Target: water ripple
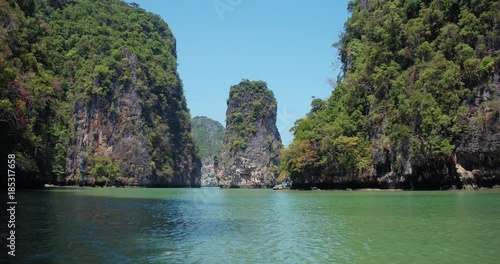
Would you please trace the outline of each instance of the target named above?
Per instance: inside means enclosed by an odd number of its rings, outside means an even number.
[[[35,261],[39,263],[292,263],[432,263],[495,263],[496,250],[500,247],[500,197],[499,193],[455,193],[451,192],[425,193],[307,192],[259,190],[223,190],[216,188],[195,189],[80,189],[22,193],[20,201],[18,239],[19,261]]]

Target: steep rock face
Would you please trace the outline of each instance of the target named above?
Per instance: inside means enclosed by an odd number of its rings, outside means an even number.
[[[500,185],[500,102],[500,74],[495,74],[493,78],[493,85],[489,89],[486,87],[479,89],[471,108],[473,109],[472,113],[468,120],[468,124],[471,129],[465,132],[459,143],[456,154],[456,162],[466,171],[467,175],[473,174],[472,179],[473,183],[480,187],[491,187],[495,185]],[[462,177],[464,181],[470,181],[470,176],[468,177]]]
[[[69,136],[66,160],[66,176],[64,180],[67,184],[93,185],[98,184],[132,185],[174,187],[200,187],[201,162],[196,154],[191,132],[191,123],[176,65],[175,39],[165,23],[158,17],[126,4],[108,0],[113,3],[108,5],[100,3],[82,2],[87,8],[76,23],[97,23],[106,30],[116,35],[109,41],[114,41],[96,50],[86,50],[86,59],[81,58],[83,71],[88,71],[87,76],[77,72],[69,77],[74,80],[75,99],[69,121]],[[140,18],[137,26],[144,29],[148,35],[138,33],[131,27],[127,29],[121,17],[113,16],[110,23],[104,24],[98,21],[101,13],[97,11],[104,8],[110,12],[132,13]],[[99,31],[87,32],[85,41],[89,38],[100,38]],[[91,15],[93,11],[98,14],[96,19]]]
[[[218,186],[216,175],[218,171],[218,165],[225,128],[218,122],[207,117],[201,116],[202,117],[197,116],[192,119],[192,132],[194,140],[198,148],[200,157],[202,161],[201,178],[201,186],[206,187],[213,187]]]
[[[94,95],[88,104],[84,99],[77,100],[74,109],[75,133],[69,145],[67,163],[68,181],[76,181],[92,185],[98,180],[96,175],[90,175],[89,166],[93,166],[102,161],[95,161],[91,160],[97,156],[108,158],[111,163],[119,165],[120,175],[120,181],[125,180],[124,184],[145,185],[154,185],[152,178],[152,159],[147,150],[147,140],[144,135],[147,129],[144,123],[140,98],[135,87],[135,83],[131,83],[124,89],[120,89],[119,84],[115,83],[114,88],[110,96],[103,98],[98,95]],[[129,73],[133,80],[137,79],[135,71],[135,57],[127,52],[127,58],[131,65]],[[97,87],[99,81],[97,78],[95,82]],[[116,108],[111,110],[111,104]]]
[[[209,160],[205,160],[202,164],[201,173],[201,186],[204,187],[215,187],[219,186],[217,178],[218,169],[217,166],[215,166],[213,162],[211,164]]]
[[[279,164],[279,151],[282,147],[280,135],[276,126],[277,104],[272,91],[268,90],[265,82],[244,80],[237,85],[231,87],[229,97],[227,101],[226,122],[226,131],[224,136],[218,181],[220,187],[269,187],[275,184],[278,164]]]
[[[372,71],[372,88],[378,101],[370,107],[370,116],[376,116],[377,110],[388,99],[383,88],[391,88],[390,93],[399,97],[391,99],[398,108],[395,116],[386,115],[379,119],[373,119],[369,129],[372,149],[373,167],[371,174],[372,183],[381,187],[413,189],[447,189],[451,188],[468,189],[478,187],[491,187],[500,183],[500,137],[498,132],[500,127],[499,45],[498,30],[498,20],[492,19],[494,12],[488,7],[493,4],[497,9],[499,4],[492,1],[482,1],[475,4],[468,3],[454,4],[453,9],[437,1],[431,1],[426,5],[419,6],[419,15],[424,21],[428,19],[425,14],[432,8],[441,10],[443,16],[438,28],[430,29],[431,34],[425,37],[427,42],[417,41],[405,30],[414,29],[411,24],[417,21],[410,18],[402,29],[406,46],[400,52],[423,48],[430,43],[433,47],[434,57],[423,58],[409,53],[405,56],[409,61],[399,61],[400,77],[406,83],[405,92],[398,95],[398,86],[396,77],[389,86],[380,81],[377,71]],[[476,28],[478,40],[468,38],[467,29],[477,27],[476,20],[467,20],[466,15],[470,18],[481,17],[490,17],[481,21],[483,29]],[[417,6],[402,5],[398,9],[408,11]],[[344,57],[356,57],[344,50]],[[390,67],[383,65],[377,66],[390,71]],[[374,10],[370,17],[381,10]],[[460,30],[460,36],[452,33]],[[461,10],[460,14],[452,9]],[[403,15],[401,22],[406,22]],[[383,44],[390,47],[390,42]],[[386,141],[380,139],[385,137]]]
[[[455,142],[456,150],[453,156],[443,156],[439,159],[423,156],[411,155],[410,145],[407,141],[402,147],[393,146],[384,153],[380,153],[382,143],[378,140],[372,140],[373,148],[379,150],[372,153],[378,179],[373,183],[381,187],[415,189],[447,189],[451,188],[472,189],[479,187],[492,187],[500,184],[500,132],[500,93],[499,74],[493,74],[488,83],[477,88],[476,94],[463,104],[470,110],[460,117],[464,127],[462,132]]]

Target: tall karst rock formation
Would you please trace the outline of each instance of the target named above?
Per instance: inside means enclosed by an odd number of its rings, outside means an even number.
[[[232,187],[237,188],[241,187],[250,188],[268,187],[275,184],[279,161],[279,152],[282,147],[280,135],[276,126],[277,110],[277,103],[273,93],[267,87],[266,83],[261,81],[254,81],[244,80],[237,85],[231,86],[229,97],[227,101],[226,122],[226,131],[224,137],[220,162],[219,187]]]
[[[122,40],[120,45],[112,43],[108,46],[85,54],[93,60],[85,69],[91,77],[86,86],[77,89],[86,89],[85,95],[75,98],[72,118],[73,124],[69,142],[66,169],[70,179],[77,179],[90,184],[101,176],[112,177],[108,171],[114,167],[118,168],[117,179],[126,184],[177,187],[200,186],[200,162],[196,154],[190,131],[191,126],[189,113],[183,93],[182,85],[176,69],[176,41],[166,23],[156,16],[136,8],[125,7],[123,3],[115,3],[106,8],[110,13],[125,12],[136,17],[137,22],[132,23],[139,27],[139,31],[128,27],[115,16],[91,19],[92,9],[99,9],[99,4],[89,5],[88,18],[84,12],[75,22],[84,24],[86,20],[95,21],[95,25],[111,31],[118,31]],[[103,35],[98,31],[90,31],[86,34],[98,39]],[[106,54],[103,59],[94,58],[101,52]],[[104,166],[103,172],[96,170],[95,166]],[[133,37],[134,41],[127,37],[126,33]]]

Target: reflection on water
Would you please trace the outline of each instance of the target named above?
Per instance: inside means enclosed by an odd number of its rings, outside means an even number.
[[[23,262],[29,260],[39,263],[285,263],[385,263],[389,262],[406,263],[495,263],[500,241],[500,192],[385,192],[283,191],[205,188],[200,189],[94,189],[57,189],[19,193],[16,261]]]

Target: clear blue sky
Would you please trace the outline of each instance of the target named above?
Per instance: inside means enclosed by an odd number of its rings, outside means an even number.
[[[203,115],[225,124],[226,101],[230,86],[237,84],[243,79],[266,81],[278,101],[278,116],[277,125],[284,144],[288,145],[294,137],[289,131],[297,119],[303,117],[309,111],[312,97],[326,99],[331,93],[331,88],[327,82],[328,78],[336,79],[339,70],[332,66],[338,59],[337,50],[331,46],[338,38],[349,15],[347,11],[348,0],[320,0],[314,1],[295,0],[135,0],[141,8],[159,15],[167,22],[177,40],[178,70],[183,83],[188,106],[192,117]]]

